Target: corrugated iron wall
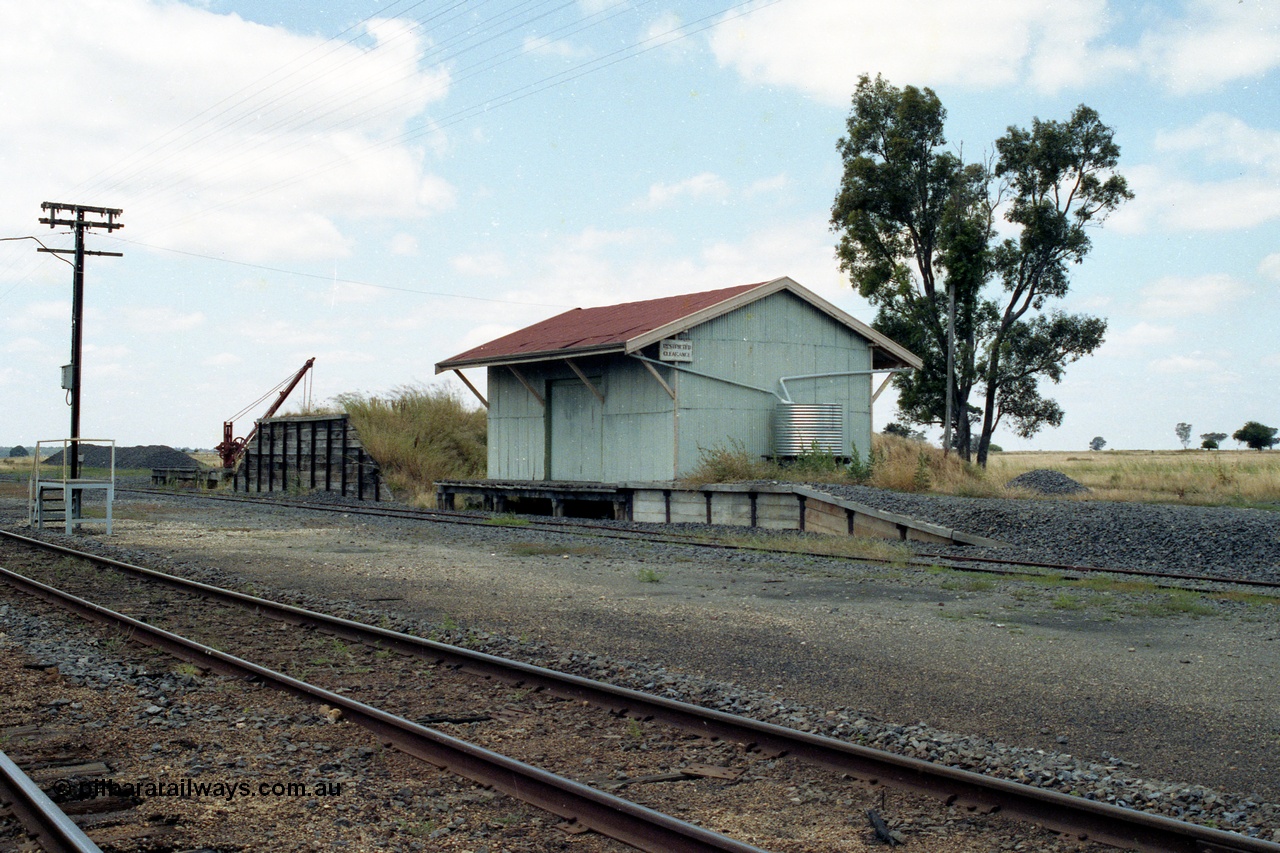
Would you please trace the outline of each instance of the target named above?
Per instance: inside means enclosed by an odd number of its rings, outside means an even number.
[[[744,388],[667,366],[655,368],[676,393],[675,401],[637,359],[618,355],[575,360],[588,377],[597,377],[606,399],[601,404],[561,360],[520,365],[518,369],[551,409],[543,406],[506,367],[489,367],[489,478],[545,481],[568,473],[572,478],[605,482],[670,480],[690,471],[699,461],[702,450],[740,442],[751,455],[773,456],[772,425],[780,377],[842,371],[866,371],[872,366],[868,341],[795,296],[783,291],[691,329],[688,335],[694,346],[690,369],[761,389]],[[871,376],[865,375],[796,381],[788,385],[794,402],[840,405],[846,430],[840,441],[847,455],[855,444],[864,457],[869,449],[871,430]],[[585,429],[589,417],[572,426],[557,406],[570,404],[598,417],[598,433],[575,433],[562,443],[549,430],[559,424],[562,430]],[[553,456],[577,452],[583,457],[562,467]],[[656,344],[643,354],[657,359]]]

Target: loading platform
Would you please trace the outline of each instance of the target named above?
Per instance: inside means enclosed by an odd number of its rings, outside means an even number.
[[[459,498],[475,502],[487,512],[505,512],[515,509],[560,517],[585,516],[649,523],[697,523],[860,536],[952,545],[1000,546],[1001,542],[875,508],[821,491],[813,486],[789,483],[759,483],[688,485],[672,482],[618,483],[480,480],[449,480],[436,483],[437,506],[443,509],[461,509]]]

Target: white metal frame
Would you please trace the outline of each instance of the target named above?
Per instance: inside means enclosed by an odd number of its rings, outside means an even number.
[[[108,439],[70,439],[38,440],[33,460],[32,472],[29,482],[29,504],[28,525],[42,530],[48,521],[45,516],[44,497],[46,493],[61,492],[64,509],[65,532],[70,536],[76,527],[86,522],[95,523],[100,520],[73,517],[72,505],[83,505],[82,496],[85,491],[102,490],[106,499],[106,511],[105,522],[107,535],[112,534],[115,467],[115,441]],[[69,456],[73,441],[78,445],[106,445],[110,447],[110,473],[108,478],[69,478]],[[48,476],[41,468],[45,466],[43,448],[47,445],[60,445],[62,449],[62,461],[59,472],[60,476]]]

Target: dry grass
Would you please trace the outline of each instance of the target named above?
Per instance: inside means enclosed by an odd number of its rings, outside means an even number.
[[[1003,484],[1028,471],[1042,468],[1057,470],[1090,488],[1089,494],[1057,499],[1130,501],[1206,505],[1273,506],[1280,502],[1280,453],[1251,451],[1202,451],[1005,452],[992,454],[986,471],[934,446],[889,435],[874,435],[870,476],[854,476],[842,466],[782,466],[751,457],[739,445],[704,451],[700,465],[685,479],[692,484],[762,480],[821,482],[860,482],[885,489],[979,497],[1040,497],[1032,493],[1006,489]]]
[[[1178,451],[1022,452],[992,453],[987,474],[988,481],[1001,484],[1031,469],[1049,468],[1059,471],[1088,487],[1092,491],[1084,499],[1178,503],[1205,505],[1250,505],[1273,504],[1280,500],[1280,453],[1245,450],[1187,450]]]
[[[683,479],[689,485],[766,480],[802,482],[859,483],[887,489],[916,492],[939,491],[961,494],[986,494],[989,490],[980,469],[965,463],[954,455],[945,456],[939,448],[891,435],[874,435],[871,459],[847,467],[819,454],[802,458],[791,464],[781,465],[750,455],[739,442],[703,450],[698,466]]]
[[[400,386],[387,397],[371,397],[356,393],[340,394],[335,401],[342,410],[348,413],[367,451],[377,460],[384,477],[398,499],[424,507],[433,507],[435,502],[434,485],[438,479],[483,477],[487,464],[486,415],[484,411],[469,408],[460,396],[442,388],[415,386]]]

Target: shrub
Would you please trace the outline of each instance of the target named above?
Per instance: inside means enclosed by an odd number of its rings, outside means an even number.
[[[699,446],[699,462],[684,479],[691,484],[742,482],[770,479],[779,479],[781,472],[779,466],[750,454],[740,440],[732,439],[725,444],[707,448]]]
[[[394,388],[389,396],[381,398],[352,393],[338,395],[334,402],[348,414],[366,449],[378,462],[386,481],[398,498],[425,506],[434,505],[434,485],[437,480],[484,476],[487,465],[487,417],[484,410],[469,408],[460,395],[445,388],[408,385]]]

